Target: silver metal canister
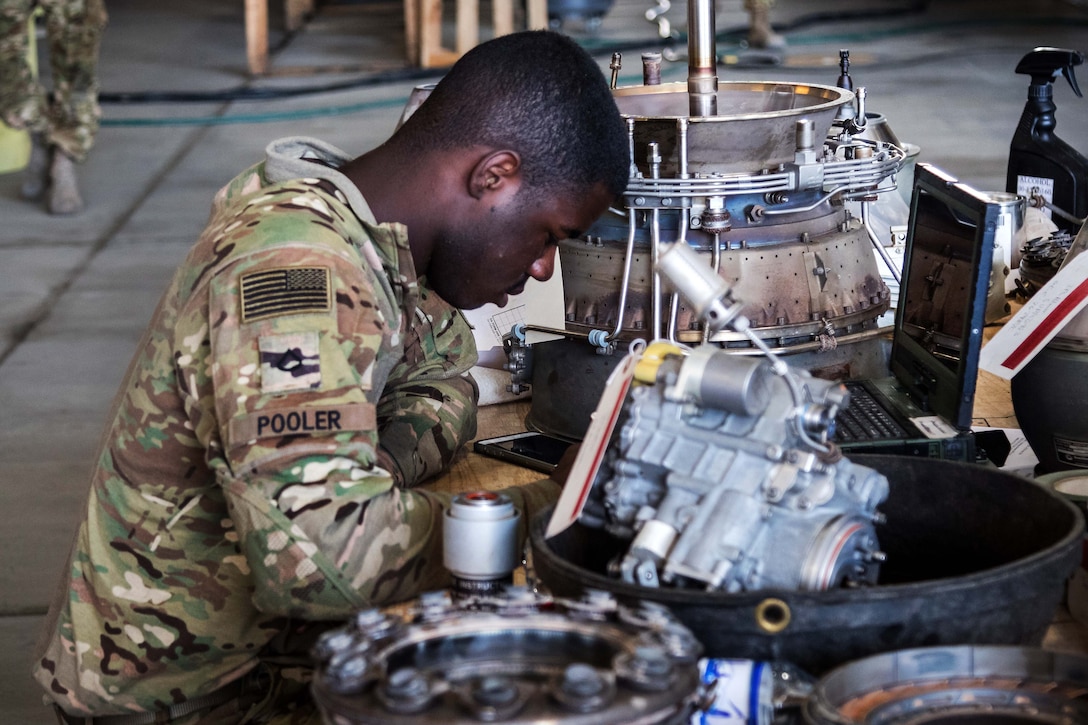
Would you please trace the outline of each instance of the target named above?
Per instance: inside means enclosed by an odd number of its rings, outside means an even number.
[[[453,589],[455,594],[465,596],[490,594],[512,581],[512,572],[519,565],[516,548],[519,513],[507,495],[491,491],[476,491],[459,494],[453,500],[444,518],[444,564],[453,576]]]

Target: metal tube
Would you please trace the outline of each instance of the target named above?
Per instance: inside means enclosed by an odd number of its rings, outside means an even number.
[[[681,117],[677,119],[678,151],[678,166],[679,178],[684,179],[689,178],[688,165],[688,135],[689,119]],[[668,329],[668,340],[673,343],[678,343],[677,334],[680,296],[674,292],[670,299],[670,315]],[[690,225],[691,213],[690,207],[684,206],[681,210],[680,219],[678,227],[678,236],[674,244],[686,244],[686,235]]]
[[[815,201],[805,206],[790,207],[777,209],[769,208],[765,208],[762,212],[763,216],[772,216],[810,211],[816,208],[836,195],[849,190],[848,186],[840,186],[833,189]]]
[[[689,112],[691,116],[717,116],[717,101],[718,79],[716,73],[715,11],[714,0],[688,0],[688,44],[689,66],[688,86],[689,100]]]
[[[660,276],[657,271],[657,264],[660,254],[661,239],[660,224],[660,209],[654,208],[650,210],[651,265],[652,272],[651,291],[652,340],[662,339],[662,323],[663,319],[662,300],[662,285]],[[652,179],[659,179],[660,173],[661,159],[658,142],[649,142],[648,147],[647,158],[649,165]]]
[[[680,179],[687,179],[690,175],[688,169],[688,134],[689,122],[687,118],[677,118],[678,144],[678,170]],[[678,230],[679,234],[676,243],[686,243],[686,237],[691,218],[691,211],[690,206],[686,205],[681,208],[681,217]]]
[[[720,231],[712,233],[713,245],[711,265],[715,273],[720,276],[721,256],[721,246]],[[711,332],[710,325],[705,325],[703,332],[703,339],[704,343],[709,342]]]
[[[631,207],[628,211],[628,235],[624,265],[624,269],[621,286],[618,306],[616,327],[612,335],[612,339],[618,339],[622,331],[629,283],[632,269],[637,225],[636,220],[637,210]]]
[[[902,284],[901,273],[877,236],[873,230],[870,218],[869,202],[861,202],[861,220],[874,247],[885,263],[897,284]]]
[[[662,340],[662,285],[660,275],[657,271],[658,262],[660,255],[660,210],[654,207],[651,211],[650,231],[651,241],[651,261],[652,277],[651,296],[652,318],[652,340]]]
[[[661,75],[662,53],[658,51],[651,51],[642,53],[643,75],[643,84],[649,86],[661,84]]]

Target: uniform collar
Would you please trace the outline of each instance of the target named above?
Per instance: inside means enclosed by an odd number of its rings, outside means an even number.
[[[302,178],[317,178],[327,180],[335,185],[344,195],[352,209],[362,222],[375,226],[379,223],[356,185],[337,169],[352,159],[345,152],[332,145],[314,138],[298,136],[279,139],[270,143],[266,148],[265,175],[270,182],[277,183]]]

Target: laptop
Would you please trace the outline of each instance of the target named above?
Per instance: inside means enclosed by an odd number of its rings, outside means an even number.
[[[976,460],[975,438],[970,431],[994,245],[1001,205],[929,164],[920,163],[916,166],[902,275],[890,356],[891,377],[845,382],[852,396],[846,409],[838,414],[832,440],[846,453],[888,453],[968,461]]]

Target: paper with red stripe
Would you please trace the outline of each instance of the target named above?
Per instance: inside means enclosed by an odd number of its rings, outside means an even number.
[[[1004,379],[1011,379],[1088,303],[1088,254],[1080,254],[1068,260],[1053,278],[1045,283],[981,350],[979,367]]]
[[[641,356],[629,353],[610,374],[579,449],[544,536],[549,538],[565,530],[577,520],[583,508],[602,461],[634,375],[635,366]]]

